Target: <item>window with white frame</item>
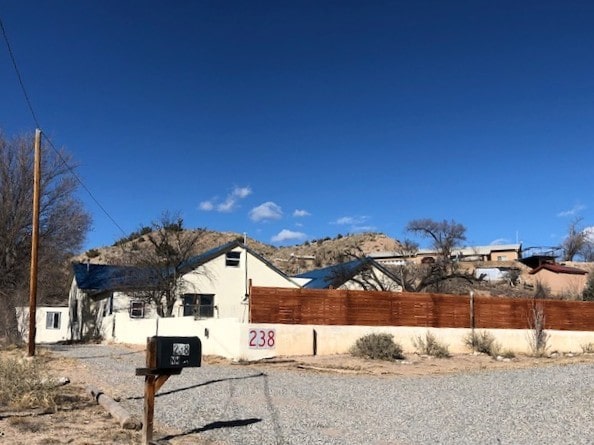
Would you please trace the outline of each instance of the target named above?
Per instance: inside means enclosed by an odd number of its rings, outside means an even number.
[[[46,315],[46,329],[60,329],[61,321],[61,313],[59,312],[47,312]]]
[[[237,251],[231,251],[226,253],[226,263],[225,263],[227,267],[239,267],[240,263],[240,260],[241,252]]]
[[[141,300],[134,300],[130,302],[130,306],[129,310],[130,318],[144,318],[145,310],[145,302]]]

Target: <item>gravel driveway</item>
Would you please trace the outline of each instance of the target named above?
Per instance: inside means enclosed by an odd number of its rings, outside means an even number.
[[[315,444],[515,444],[594,444],[594,365],[585,364],[452,375],[437,375],[422,377],[336,375],[277,369],[272,366],[261,368],[226,365],[205,365],[200,368],[184,369],[180,376],[172,376],[157,395],[155,402],[155,421],[181,431],[175,437],[195,434],[214,443],[246,445]],[[122,398],[122,405],[142,418],[143,378],[134,376],[135,368],[144,366],[144,352],[134,352],[122,346],[91,345],[87,346],[61,346],[54,348],[61,354],[83,360],[97,374],[97,387]]]

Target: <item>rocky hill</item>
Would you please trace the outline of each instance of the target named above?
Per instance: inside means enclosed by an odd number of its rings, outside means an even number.
[[[254,251],[286,273],[294,274],[337,263],[348,258],[350,253],[359,253],[368,254],[372,252],[387,251],[392,251],[398,248],[398,241],[381,233],[362,233],[350,235],[339,235],[334,238],[327,237],[322,239],[307,241],[303,244],[285,247],[276,247],[251,238],[247,238],[247,243]],[[84,262],[110,264],[120,264],[124,256],[124,252],[137,251],[148,248],[147,233],[119,242],[113,246],[91,249],[72,260],[76,262]],[[205,231],[200,238],[195,254],[198,254],[236,239],[244,240],[243,235],[231,232]]]

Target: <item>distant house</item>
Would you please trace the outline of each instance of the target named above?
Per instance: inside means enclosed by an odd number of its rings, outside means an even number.
[[[310,271],[294,276],[294,279],[298,281],[304,288],[319,289],[326,289],[331,288],[338,289],[361,290],[403,291],[401,287],[397,282],[397,278],[392,272],[372,258],[367,257]]]
[[[539,283],[543,285],[550,290],[553,295],[560,296],[572,297],[576,298],[581,295],[586,285],[588,272],[578,268],[552,263],[544,263],[529,272],[532,277],[534,284]]]
[[[518,260],[522,254],[522,244],[507,244],[504,245],[473,246],[453,249],[451,255],[453,259],[465,262],[510,262]],[[398,252],[392,251],[371,253],[368,255],[382,265],[401,265],[407,263],[421,264],[436,260],[439,256],[439,252],[432,249],[419,249],[418,251],[408,252]]]
[[[299,284],[241,242],[233,241],[189,259],[182,275],[183,292],[179,295],[174,307],[173,316],[212,319],[235,319],[243,322],[248,320],[248,294],[250,284],[261,286],[299,288]],[[129,266],[78,263],[73,265],[74,277],[69,297],[70,319],[72,339],[109,336],[110,330],[116,332],[111,316],[118,313],[127,313],[130,319],[157,318],[155,308],[134,296],[136,291],[148,289],[155,284],[151,282],[150,276],[141,268]]]

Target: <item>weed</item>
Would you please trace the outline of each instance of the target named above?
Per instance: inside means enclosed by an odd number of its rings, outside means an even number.
[[[474,351],[487,354],[492,357],[495,357],[500,354],[501,346],[495,341],[495,337],[487,331],[484,331],[477,333],[473,331],[464,338],[465,345]]]
[[[594,353],[594,343],[591,342],[586,344],[581,345],[582,352],[585,353],[591,354]]]
[[[34,359],[30,361],[25,359],[7,358],[0,357],[0,405],[6,405],[17,409],[26,408],[55,408],[58,391],[54,382],[44,376],[38,364]]]
[[[531,329],[529,336],[529,345],[533,356],[538,357],[542,357],[547,354],[549,335],[545,330],[545,317],[543,305],[536,302],[536,300],[533,300],[528,321]]]
[[[438,358],[447,358],[451,357],[448,346],[438,341],[437,339],[431,332],[427,331],[424,338],[420,336],[413,338],[413,344],[419,353],[431,356]]]
[[[504,350],[498,355],[500,355],[504,358],[506,358],[510,359],[515,358],[516,355],[515,355],[514,351],[507,349],[505,350]]]
[[[384,333],[380,333],[378,334],[370,334],[359,338],[350,350],[351,354],[358,357],[363,357],[371,359],[388,360],[399,360],[404,359],[402,347],[393,340],[393,335]]]

